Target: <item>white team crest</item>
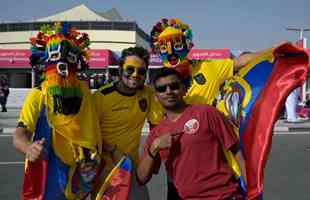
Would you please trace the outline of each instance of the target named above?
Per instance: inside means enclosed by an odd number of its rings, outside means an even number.
[[[199,128],[199,121],[196,119],[191,119],[185,123],[184,126],[184,132],[188,134],[192,134],[196,133],[196,132]]]

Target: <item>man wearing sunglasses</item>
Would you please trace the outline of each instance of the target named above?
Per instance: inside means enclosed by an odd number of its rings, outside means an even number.
[[[119,81],[105,85],[96,91],[94,95],[96,110],[99,117],[101,132],[105,146],[105,150],[103,157],[106,161],[105,171],[110,171],[112,166],[116,163],[123,154],[127,154],[133,159],[135,168],[137,166],[139,158],[138,148],[139,148],[141,132],[147,118],[152,124],[157,124],[156,119],[157,113],[151,111],[154,104],[154,93],[152,89],[144,84],[146,78],[149,61],[149,54],[147,50],[141,47],[132,47],[123,50],[121,56],[119,64]],[[145,187],[138,186],[133,177],[133,184],[129,199],[139,200],[140,199],[147,200],[148,198],[145,192]]]
[[[180,74],[172,68],[163,68],[154,78],[155,95],[165,111],[165,118],[152,130],[146,141],[144,149],[144,154],[138,168],[137,173],[139,180],[142,184],[148,182],[153,173],[157,173],[159,169],[161,162],[165,162],[167,173],[175,185],[178,192],[182,199],[196,199],[211,200],[215,199],[228,200],[237,200],[243,198],[239,187],[238,181],[234,179],[234,175],[224,156],[222,147],[233,152],[239,164],[243,166],[244,162],[239,146],[239,142],[230,124],[226,119],[224,115],[211,106],[205,105],[192,105],[186,104],[183,98],[186,91]]]
[[[261,55],[272,50],[268,49],[256,52],[247,53],[233,59],[213,60],[203,60],[199,61],[189,60],[187,57],[193,46],[192,37],[192,32],[191,28],[180,20],[175,18],[170,19],[162,19],[154,25],[150,34],[151,36],[151,45],[154,52],[159,55],[163,63],[164,67],[172,68],[178,71],[181,75],[184,81],[186,87],[185,100],[187,103],[194,104],[207,104],[216,106],[218,103],[218,98],[222,86],[224,85],[225,81],[232,78],[234,71],[238,71],[252,60]],[[172,183],[170,182],[168,176],[168,199],[177,199],[178,194],[176,194]],[[228,116],[233,119],[234,119],[234,116]]]

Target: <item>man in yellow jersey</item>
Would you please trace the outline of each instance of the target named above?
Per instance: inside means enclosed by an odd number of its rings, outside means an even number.
[[[77,79],[77,72],[81,69],[87,67],[88,51],[89,39],[87,34],[78,32],[67,23],[56,23],[53,28],[47,25],[41,28],[36,37],[31,38],[31,51],[30,64],[35,68],[41,68],[44,72],[45,80],[41,83],[39,87],[31,89],[22,107],[17,127],[13,137],[13,141],[16,149],[25,154],[26,162],[22,199],[44,199],[48,200],[63,199],[83,199],[90,195],[98,166],[100,161],[101,145],[102,141],[100,136],[99,125],[92,101],[91,93],[86,82]]]
[[[170,67],[176,69],[182,76],[185,81],[185,83],[187,90],[185,97],[185,101],[190,104],[203,104],[216,105],[216,97],[219,95],[221,86],[223,85],[225,81],[233,76],[233,73],[249,63],[249,61],[269,50],[265,50],[258,52],[245,54],[233,59],[215,60],[192,61],[187,58],[188,53],[193,46],[192,39],[192,31],[189,26],[178,19],[173,18],[171,19],[163,19],[157,23],[156,23],[151,32],[151,43],[152,49],[155,53],[159,54],[162,60],[164,67]],[[175,194],[173,191],[173,184],[168,183],[168,199],[176,199]]]
[[[101,134],[105,143],[105,151],[103,156],[106,160],[106,164],[105,171],[109,172],[111,168],[117,161],[120,157],[121,154],[128,154],[133,160],[136,168],[139,160],[139,148],[141,132],[147,118],[152,124],[157,124],[157,117],[155,112],[152,112],[154,104],[154,94],[150,87],[144,85],[147,73],[149,62],[149,54],[147,50],[141,47],[132,47],[123,50],[121,55],[119,67],[120,74],[119,81],[108,84],[103,86],[96,91],[94,95],[95,106],[99,118]],[[139,200],[140,199],[148,199],[146,188],[137,185],[135,176],[134,177],[129,199]]]
[[[154,52],[160,55],[161,58],[165,67],[171,67],[176,69],[186,79],[188,84],[187,87],[186,101],[189,103],[193,103],[212,104],[214,99],[218,95],[220,88],[224,81],[232,76],[234,72],[246,65],[249,61],[267,51],[268,50],[244,54],[239,57],[232,59],[214,60],[192,61],[186,57],[193,46],[192,39],[192,31],[189,26],[178,19],[173,18],[171,19],[163,19],[154,26],[151,32],[151,45]]]

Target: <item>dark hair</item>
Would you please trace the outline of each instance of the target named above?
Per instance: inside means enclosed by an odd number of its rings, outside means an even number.
[[[121,55],[121,59],[120,57],[119,64],[120,68],[122,68],[126,58],[129,56],[136,56],[140,58],[145,62],[147,68],[149,64],[149,62],[150,56],[148,51],[145,48],[141,47],[128,47],[130,48],[123,49]]]
[[[174,75],[181,81],[179,82],[183,82],[183,79],[180,73],[176,70],[172,68],[164,67],[163,67],[159,69],[156,73],[153,80],[153,85],[155,85],[156,81],[161,78],[163,77],[172,76],[170,75]]]

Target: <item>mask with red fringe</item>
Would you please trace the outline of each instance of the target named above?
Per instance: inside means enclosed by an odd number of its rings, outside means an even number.
[[[73,28],[66,22],[62,23],[58,22],[51,27],[50,25],[44,25],[35,37],[30,38],[31,46],[31,50],[30,63],[32,67],[43,71],[45,81],[44,81],[42,86],[46,87],[47,93],[48,95],[52,96],[53,102],[53,113],[61,113],[66,115],[78,113],[81,103],[83,94],[81,92],[77,78],[77,73],[88,68],[87,60],[89,60],[90,56],[89,48],[90,42],[89,38],[87,34],[78,32],[75,28]]]

